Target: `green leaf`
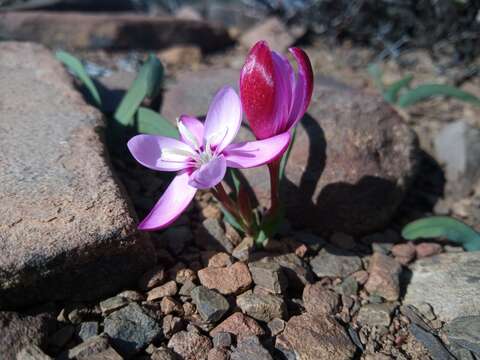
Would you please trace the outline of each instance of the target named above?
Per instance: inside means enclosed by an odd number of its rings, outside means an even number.
[[[80,60],[69,53],[64,51],[57,51],[55,55],[57,59],[65,65],[82,83],[86,87],[95,103],[97,107],[101,107],[101,98],[96,87],[88,74]]]
[[[461,244],[468,251],[476,251],[480,250],[480,234],[470,227],[460,221],[450,217],[438,216],[421,219],[413,222],[404,227],[402,231],[402,236],[408,240],[414,240],[420,238],[430,238],[443,237],[448,239],[453,242]]]
[[[241,184],[239,170],[234,168],[229,168],[233,183],[235,194],[235,198],[238,199],[238,195],[240,190]]]
[[[290,144],[289,144],[288,148],[282,158],[280,163],[279,176],[281,182],[284,177],[284,175],[287,162],[290,155],[291,150],[295,141],[297,131],[297,127],[295,126],[292,131]]]
[[[243,234],[244,230],[242,227],[231,213],[222,206],[220,206],[220,208],[224,216],[224,221],[225,221],[231,225],[236,229],[242,232]]]
[[[385,100],[390,103],[394,104],[397,102],[399,93],[404,87],[408,87],[413,79],[413,75],[410,74],[397,81],[388,86],[383,95]]]
[[[152,54],[150,54],[148,59],[142,66],[133,84],[123,98],[114,115],[114,119],[119,123],[126,126],[133,125],[133,117],[141,103],[146,97],[153,98],[158,94],[161,88],[164,72],[161,62]]]
[[[383,93],[385,91],[385,87],[383,83],[382,76],[383,78],[383,73],[380,67],[375,63],[371,63],[373,64],[369,64],[367,70],[370,75],[372,78],[376,87]]]
[[[442,84],[423,84],[409,91],[400,97],[397,104],[404,108],[413,105],[418,102],[434,96],[446,96],[451,97],[480,106],[480,99],[472,94],[450,85]]]
[[[179,139],[179,133],[176,127],[173,125],[159,113],[147,108],[140,107],[137,113],[137,131],[140,133],[158,135]]]

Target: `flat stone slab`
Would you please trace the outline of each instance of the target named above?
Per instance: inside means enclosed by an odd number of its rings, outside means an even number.
[[[447,253],[424,259],[418,261],[411,267],[412,275],[410,282],[407,286],[404,304],[411,304],[416,306],[426,302],[430,304],[438,318],[444,321],[448,322],[458,317],[480,315],[480,252],[463,252],[461,253]]]
[[[102,14],[75,12],[26,11],[6,12],[0,13],[0,33],[8,39],[13,40],[38,42],[52,48],[60,47],[70,49],[158,49],[181,44],[188,44],[195,45],[206,51],[216,50],[229,45],[233,42],[226,29],[218,26],[214,26],[205,21],[181,19],[167,16],[153,16],[129,13],[117,14]]]
[[[14,308],[38,302],[70,298],[85,300],[115,291],[121,286],[131,283],[154,262],[151,240],[136,231],[136,220],[123,192],[114,178],[102,140],[104,125],[101,113],[86,104],[80,94],[75,90],[70,77],[49,51],[42,46],[28,43],[0,42],[0,158],[0,278],[0,308]]]

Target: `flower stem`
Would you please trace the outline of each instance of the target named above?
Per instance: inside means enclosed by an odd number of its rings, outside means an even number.
[[[222,205],[237,221],[239,223],[246,233],[250,233],[250,227],[245,224],[245,222],[239,212],[238,206],[234,202],[226,192],[221,182],[214,187],[211,190],[214,195],[217,199]]]
[[[279,191],[279,171],[280,169],[281,157],[273,162],[269,163],[268,165],[270,177],[271,197],[271,203],[270,208],[267,212],[268,216],[275,216],[279,208],[280,201],[279,196],[280,196]]]

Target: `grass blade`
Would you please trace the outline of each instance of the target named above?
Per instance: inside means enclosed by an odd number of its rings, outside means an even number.
[[[57,59],[65,65],[82,83],[86,87],[90,94],[96,105],[96,106],[100,108],[102,104],[100,95],[96,87],[79,59],[67,52],[63,51],[57,51],[55,55]]]
[[[476,251],[480,250],[480,234],[462,222],[451,217],[438,216],[421,219],[413,222],[404,227],[402,231],[402,236],[408,240],[415,240],[419,238],[430,238],[443,237],[453,242],[461,244],[468,251]]]
[[[119,123],[125,126],[133,125],[133,117],[143,100],[147,97],[152,98],[156,96],[160,90],[164,74],[164,70],[160,60],[151,54],[141,68],[133,84],[122,100],[114,115],[115,120]]]
[[[427,99],[434,96],[446,96],[451,97],[480,106],[480,99],[472,94],[450,85],[442,84],[423,84],[409,91],[400,97],[397,104],[403,108],[413,105],[420,101]]]
[[[166,119],[160,114],[148,108],[140,107],[137,113],[137,131],[140,133],[158,135],[179,139],[179,133],[176,127],[174,126]]]
[[[413,79],[413,75],[410,74],[397,81],[388,86],[384,93],[384,99],[388,102],[392,104],[394,104],[397,102],[399,93],[404,87],[408,87]]]

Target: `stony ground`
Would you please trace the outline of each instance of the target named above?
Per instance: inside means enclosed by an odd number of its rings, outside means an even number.
[[[190,360],[347,359],[383,360],[392,359],[450,359],[473,360],[480,357],[480,281],[480,259],[476,253],[465,253],[461,248],[442,241],[407,243],[400,236],[401,225],[423,214],[451,214],[475,225],[480,217],[478,175],[468,167],[475,163],[472,139],[450,130],[449,126],[479,127],[479,109],[451,100],[431,100],[399,113],[387,113],[394,123],[408,123],[419,137],[421,151],[416,152],[416,176],[394,218],[385,225],[378,218],[383,209],[365,208],[377,229],[358,235],[337,231],[324,235],[308,226],[286,223],[277,239],[270,239],[263,250],[253,250],[251,238],[244,238],[224,220],[217,204],[208,192],[199,193],[189,210],[169,230],[151,234],[153,248],[148,248],[156,262],[118,292],[88,300],[55,300],[17,313],[0,311],[0,352],[9,360],[19,351],[18,359],[186,359]],[[181,79],[186,77],[192,82],[198,77],[226,79],[240,68],[246,49],[234,49],[204,58],[197,47],[174,47],[159,54],[168,69],[163,111],[169,113],[177,104],[168,99],[182,89]],[[331,47],[319,42],[306,47],[318,75],[323,74],[370,94],[376,92],[365,68],[375,55],[370,50],[347,45]],[[169,179],[162,175],[143,169],[126,156],[111,155],[117,176],[125,187],[139,217],[146,215]],[[422,50],[404,54],[400,60],[382,63],[387,81],[396,80],[406,73],[415,74],[414,83],[462,78],[461,70],[454,68],[442,71]],[[142,54],[95,52],[80,52],[81,57],[109,70],[98,79],[112,89],[125,89],[134,75],[129,68]],[[311,114],[322,124],[322,99],[335,109],[335,117],[344,118],[348,112],[327,101],[338,94],[319,81],[319,96],[312,106]],[[450,152],[467,150],[466,169],[448,168],[449,158],[441,158],[446,143]],[[409,179],[414,166],[407,162],[405,168],[394,174],[381,167],[369,171],[388,179]],[[475,77],[461,85],[470,91],[480,93],[479,80]],[[394,138],[394,142],[410,150],[416,148],[409,141]],[[340,135],[327,131],[327,141]],[[351,163],[347,153],[339,162]],[[368,110],[357,112],[367,120]],[[388,145],[382,145],[379,151],[388,153]],[[354,159],[370,164],[369,159]],[[443,172],[441,161],[447,162]],[[195,113],[205,109],[193,108]]]

